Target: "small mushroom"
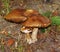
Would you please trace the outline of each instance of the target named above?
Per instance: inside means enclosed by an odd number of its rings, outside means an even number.
[[[20,31],[23,33],[27,34],[25,36],[25,40],[26,38],[27,43],[31,44],[32,43],[30,35],[31,31],[32,33],[32,28],[27,28],[23,26]]]
[[[14,22],[21,22],[27,20],[27,17],[23,15],[26,10],[27,9],[15,9],[13,10],[5,16],[4,17],[6,20]]]
[[[37,39],[38,28],[43,27],[43,28],[49,26],[51,24],[50,20],[46,17],[43,16],[39,14],[40,15],[33,15],[28,18],[28,20],[27,20],[21,24],[26,27],[33,28],[33,29],[31,37],[33,39],[29,40],[32,42],[30,43],[34,43],[38,40]],[[28,43],[29,43],[29,42],[28,41]]]

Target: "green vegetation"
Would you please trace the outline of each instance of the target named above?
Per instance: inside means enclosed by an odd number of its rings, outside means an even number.
[[[7,0],[2,0],[4,8],[5,11],[3,11],[7,14],[8,14],[10,10],[9,3],[11,1]]]
[[[44,33],[46,28],[42,28],[40,29],[42,33]]]
[[[1,48],[2,52],[4,52],[4,45],[1,45]]]
[[[52,18],[51,16],[52,25],[60,25],[60,16],[53,16]]]

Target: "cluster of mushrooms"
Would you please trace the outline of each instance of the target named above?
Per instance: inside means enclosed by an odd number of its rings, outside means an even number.
[[[42,28],[41,27],[43,28],[49,26],[51,24],[50,20],[46,17],[42,16],[38,11],[31,9],[15,9],[13,10],[3,18],[5,19],[12,22],[16,23],[20,23],[22,26],[20,30],[21,32],[26,34],[26,40],[28,44],[34,43],[38,40],[37,39],[38,28]]]

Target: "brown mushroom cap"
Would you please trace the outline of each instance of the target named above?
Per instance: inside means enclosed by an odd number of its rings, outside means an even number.
[[[15,9],[13,10],[9,13],[9,14],[4,17],[6,20],[16,22],[21,22],[26,20],[28,18],[22,14],[27,10],[23,9]]]
[[[30,17],[29,16],[28,20],[27,20],[23,23],[21,24],[24,25],[26,27],[45,27],[49,26],[51,22],[50,21],[48,18],[41,15],[34,15]]]
[[[39,12],[33,9],[27,9],[24,13],[25,16],[37,15],[39,14]]]

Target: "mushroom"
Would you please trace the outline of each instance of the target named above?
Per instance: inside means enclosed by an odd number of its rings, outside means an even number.
[[[32,9],[15,9],[13,10],[9,13],[9,14],[4,17],[5,19],[13,22],[20,22],[21,23],[23,27],[21,28],[21,32],[23,32],[27,34],[26,36],[27,38],[26,37],[27,43],[32,44],[30,43],[34,43],[38,40],[37,39],[38,28],[42,27],[46,27],[50,25],[51,24],[50,20],[46,17],[43,16],[36,11]],[[31,38],[30,35],[31,31],[32,33]]]
[[[13,10],[5,16],[4,17],[6,20],[14,22],[22,22],[28,19],[27,18],[27,17],[22,14],[27,10],[25,9],[15,9]]]
[[[22,23],[22,25],[29,28],[33,28],[32,34],[31,37],[33,39],[29,40],[31,41],[30,44],[33,43],[34,43],[38,40],[37,39],[38,28],[42,27],[43,28],[49,26],[51,22],[50,21],[47,17],[45,17],[40,14],[38,15],[33,15],[28,18],[28,20],[26,20],[26,21]],[[29,42],[28,41],[28,43],[29,43]]]
[[[23,33],[27,34],[25,36],[25,40],[26,38],[27,43],[31,44],[32,43],[30,35],[31,31],[32,33],[32,28],[27,28],[23,26],[20,31]]]

